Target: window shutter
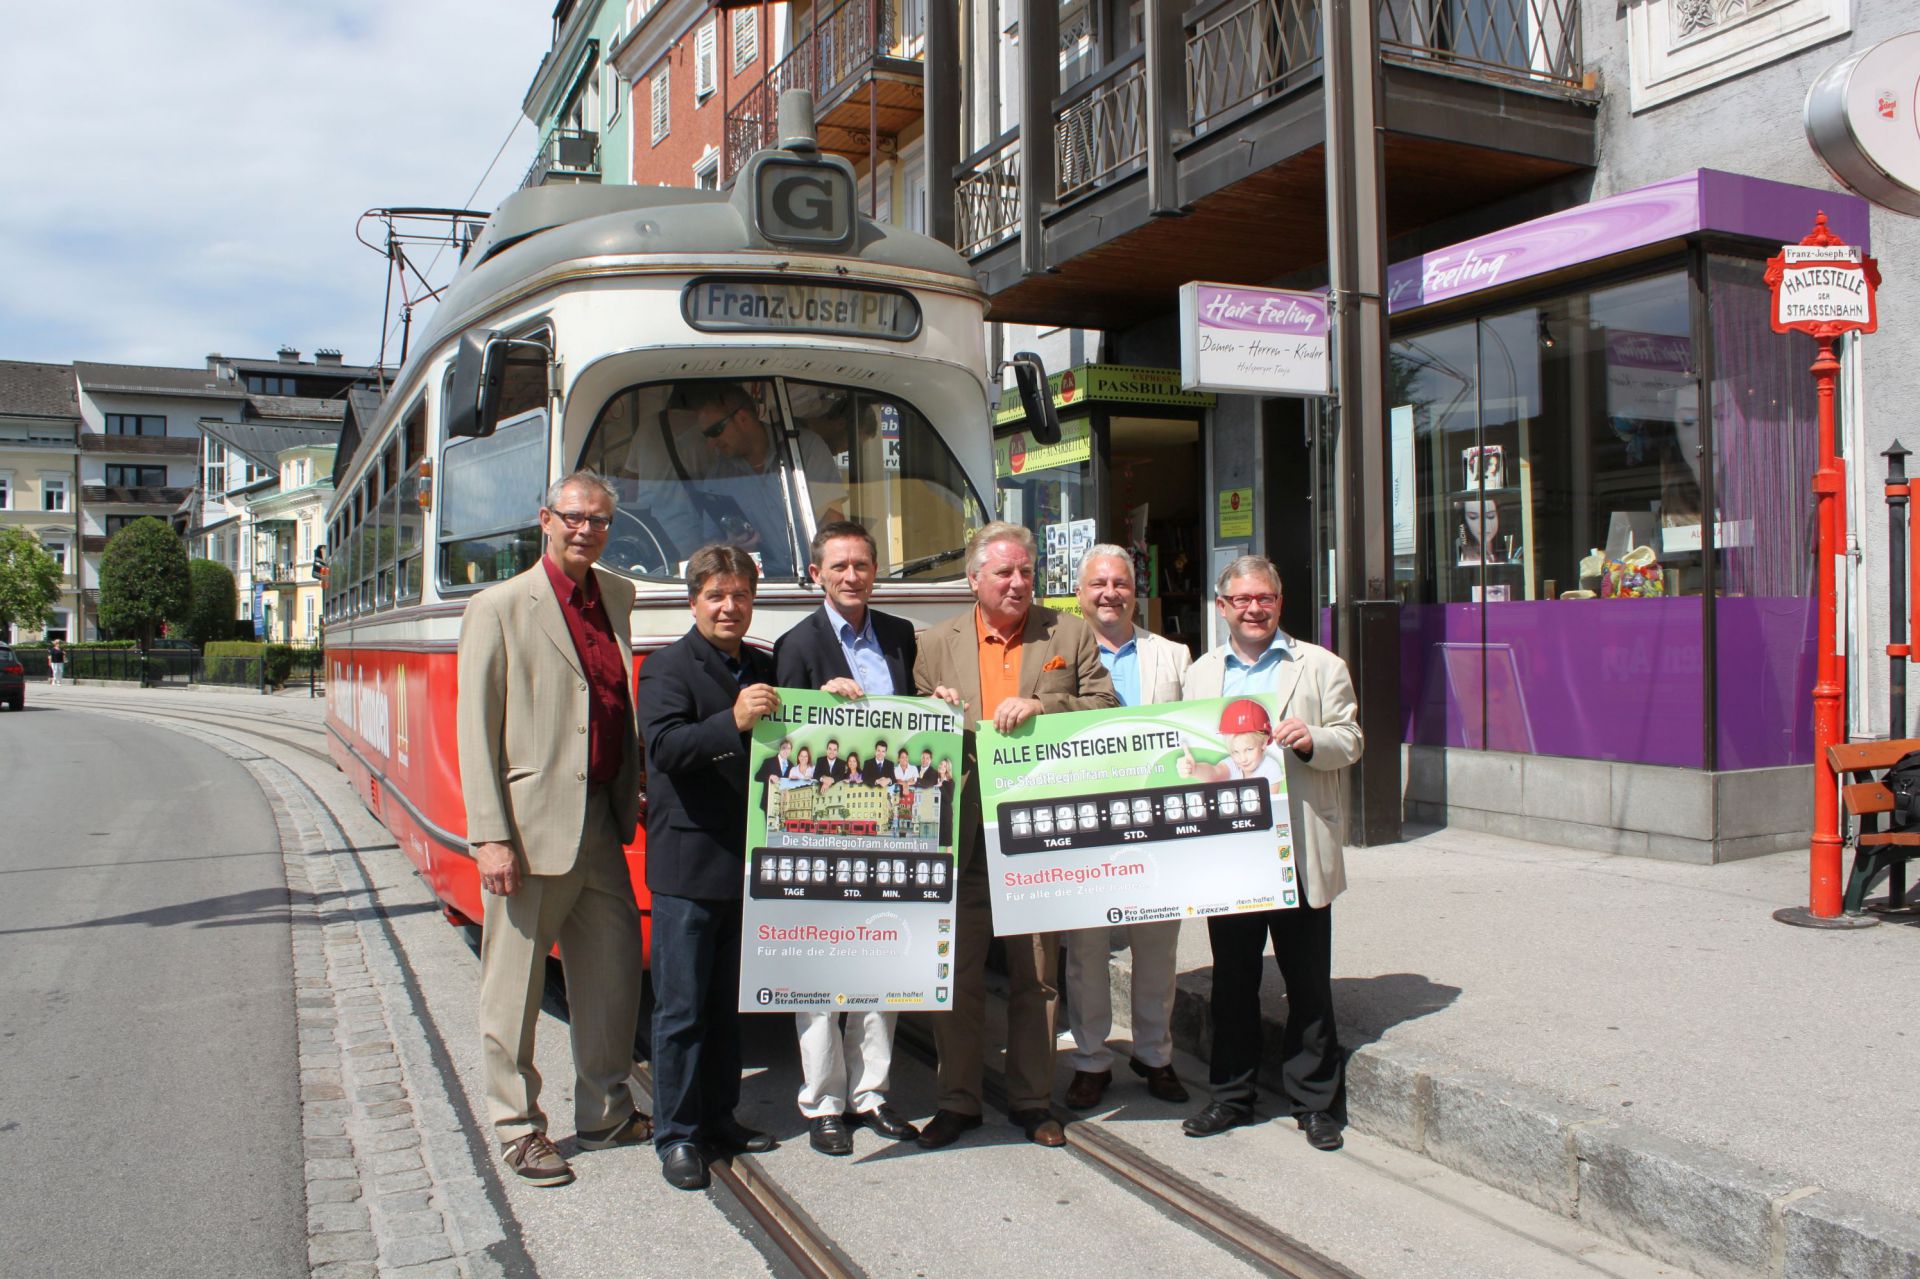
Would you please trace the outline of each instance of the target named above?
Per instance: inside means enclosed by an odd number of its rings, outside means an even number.
[[[696,36],[695,61],[696,84],[695,89],[697,97],[704,97],[712,93],[717,86],[717,17],[710,16],[700,27]]]
[[[651,141],[657,145],[668,133],[669,68],[664,64],[651,80]]]
[[[758,15],[756,8],[735,9],[732,19],[733,70],[737,74],[757,59]]]

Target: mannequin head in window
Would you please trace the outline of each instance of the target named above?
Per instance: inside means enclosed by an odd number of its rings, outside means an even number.
[[[1465,531],[1464,562],[1497,562],[1499,557],[1501,522],[1499,504],[1493,499],[1469,498],[1462,503],[1462,523]]]
[[[769,459],[769,440],[765,426],[761,423],[752,399],[739,385],[729,382],[699,383],[687,392],[688,406],[694,415],[695,427],[711,451],[717,456],[737,459],[755,470],[765,469]]]

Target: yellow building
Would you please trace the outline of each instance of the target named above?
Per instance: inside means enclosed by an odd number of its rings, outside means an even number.
[[[264,637],[272,642],[312,645],[320,643],[323,582],[314,572],[314,550],[324,541],[325,508],[333,493],[332,472],[336,446],[332,444],[304,444],[277,453],[278,484],[248,501],[245,524],[255,540],[252,551],[253,581],[260,588]]]

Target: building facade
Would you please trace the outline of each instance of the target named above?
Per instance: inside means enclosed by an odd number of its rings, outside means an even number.
[[[257,632],[270,641],[311,646],[320,643],[324,579],[315,554],[324,544],[325,511],[334,491],[332,477],[336,448],[334,444],[308,444],[282,449],[277,456],[277,482],[248,501],[247,520],[253,542],[250,594],[257,585],[259,604],[248,614],[258,619]]]
[[[522,184],[529,187],[558,182],[629,183],[631,156],[625,119],[629,95],[628,86],[608,55],[626,24],[626,6],[616,0],[560,0],[553,13],[552,44],[542,59],[522,103],[523,114],[535,125],[538,137],[535,158]]]
[[[51,621],[43,628],[13,627],[14,634],[0,634],[0,641],[78,638],[73,625],[79,610],[79,406],[71,366],[0,361],[0,527],[24,530],[61,566],[61,589]]]
[[[929,223],[974,261],[996,317],[1081,346],[1055,387],[1070,429],[1059,447],[1034,449],[1015,413],[1003,428],[1001,512],[1030,526],[1046,549],[1048,591],[1070,582],[1073,548],[1095,539],[1139,546],[1165,629],[1201,644],[1218,638],[1205,598],[1214,570],[1237,552],[1263,550],[1283,566],[1288,630],[1334,640],[1403,742],[1402,794],[1408,815],[1624,852],[1706,861],[1795,847],[1807,832],[1812,622],[1810,348],[1769,328],[1763,261],[1827,212],[1842,235],[1879,253],[1886,273],[1880,336],[1851,342],[1842,415],[1861,564],[1884,563],[1875,468],[1916,378],[1899,336],[1911,319],[1913,224],[1838,189],[1806,146],[1799,110],[1814,76],[1912,20],[1827,0],[1431,3],[1382,0],[1377,9],[1391,340],[1383,420],[1357,423],[1345,450],[1330,400],[1228,391],[1182,403],[1180,287],[1192,281],[1323,291],[1328,277],[1326,96],[1320,0],[1226,0],[1220,3],[976,0],[926,31],[926,163],[953,179],[930,184]],[[1372,587],[1398,640],[1363,651],[1334,630],[1339,534],[1346,454],[1384,458],[1366,541],[1387,566]],[[1852,652],[1879,652],[1885,612],[1856,568]],[[1854,662],[1856,729],[1877,729],[1875,676]]]

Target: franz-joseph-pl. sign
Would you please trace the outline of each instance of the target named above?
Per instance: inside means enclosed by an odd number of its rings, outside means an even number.
[[[1321,295],[1193,281],[1180,288],[1183,388],[1295,395],[1325,395],[1330,392],[1327,300]]]

